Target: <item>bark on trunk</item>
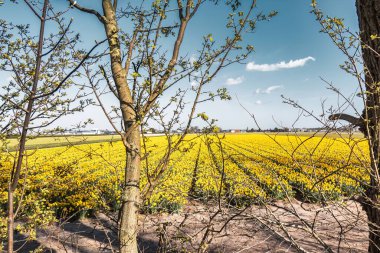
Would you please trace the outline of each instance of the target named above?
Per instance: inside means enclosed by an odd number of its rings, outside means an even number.
[[[380,252],[380,229],[379,225],[380,217],[380,212],[379,207],[374,203],[378,203],[378,201],[374,195],[375,199],[370,200],[366,203],[362,203],[363,209],[364,209],[366,213],[368,218],[369,236],[369,243],[368,252],[371,253],[376,253]]]
[[[124,188],[122,194],[122,204],[120,212],[119,243],[120,253],[138,253],[137,243],[138,221],[138,216],[140,197],[140,191],[139,187],[140,177],[140,135],[139,126],[135,124],[137,119],[131,92],[128,85],[127,78],[128,67],[123,67],[121,53],[119,36],[118,32],[119,30],[115,13],[115,9],[110,0],[103,0],[102,4],[105,18],[104,27],[108,39],[112,73],[118,95],[122,115],[125,129],[125,132],[129,134],[126,140],[126,162]]]
[[[379,163],[380,139],[380,112],[379,108],[380,104],[380,59],[379,55],[380,51],[380,39],[373,39],[373,36],[380,36],[380,0],[356,0],[356,4],[360,31],[360,38],[362,42],[362,50],[365,70],[366,94],[366,102],[364,114],[364,118],[367,119],[365,133],[369,142],[371,161],[370,187],[366,191],[362,205],[368,217],[369,235],[369,245],[368,252],[372,253],[376,252],[380,252],[380,202],[378,198],[380,191]]]
[[[140,175],[140,133],[139,128],[135,128],[128,139],[128,142],[134,149],[127,151],[127,161],[125,173],[125,187],[122,194],[122,207],[120,221],[120,229],[119,233],[120,249],[121,253],[138,253],[137,246],[138,220],[138,216],[140,205],[140,191],[139,187]]]
[[[11,187],[9,184],[8,193],[8,222],[7,226],[8,246],[8,253],[12,253],[13,251],[14,233],[13,235],[14,227],[14,217],[13,198],[13,191],[11,191]]]
[[[14,248],[13,246],[14,240],[14,218],[15,220],[14,211],[14,192],[16,191],[21,172],[22,165],[29,126],[32,115],[32,112],[35,100],[35,96],[37,92],[39,78],[42,58],[42,54],[44,39],[44,32],[49,1],[50,0],[44,0],[41,19],[40,20],[40,27],[38,45],[36,60],[35,73],[33,79],[33,83],[27,106],[26,111],[25,117],[23,122],[22,131],[19,143],[18,155],[15,164],[11,173],[11,177],[8,189],[8,204],[7,202],[8,210],[7,234],[8,238],[7,243],[8,243],[7,248],[8,253],[12,253]]]
[[[186,7],[186,16],[182,15],[185,8],[180,9],[181,22],[178,34],[173,50],[173,55],[163,76],[152,92],[148,100],[140,111],[138,116],[135,110],[135,106],[127,80],[127,74],[131,64],[136,32],[134,34],[129,42],[125,66],[123,67],[118,30],[119,31],[117,20],[115,13],[116,9],[111,0],[102,0],[102,5],[104,14],[101,18],[105,29],[109,45],[109,50],[111,62],[111,69],[120,102],[120,107],[125,127],[126,139],[124,143],[126,147],[127,162],[125,172],[125,187],[122,194],[122,205],[120,215],[120,228],[119,232],[120,248],[120,253],[137,253],[137,230],[140,195],[139,183],[140,181],[140,149],[140,133],[138,121],[147,113],[154,102],[161,93],[176,64],[182,42],[187,24],[191,16],[191,7],[189,3]],[[143,16],[140,21],[143,22]]]

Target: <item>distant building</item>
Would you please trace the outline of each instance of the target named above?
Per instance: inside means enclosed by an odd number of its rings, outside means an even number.
[[[97,135],[102,134],[102,131],[98,129],[93,129],[91,130],[83,130],[79,131],[79,134],[86,135]]]
[[[97,129],[87,130],[70,129],[68,130],[66,130],[61,134],[66,135],[97,135],[104,134],[105,132],[105,131]]]

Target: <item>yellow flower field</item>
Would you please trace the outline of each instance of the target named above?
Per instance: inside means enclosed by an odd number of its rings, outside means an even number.
[[[326,201],[350,196],[360,191],[360,182],[368,181],[368,158],[367,143],[358,139],[351,140],[343,138],[301,137],[281,135],[247,134],[228,134],[210,137],[190,135],[179,151],[174,152],[168,165],[168,169],[163,173],[157,186],[144,204],[149,211],[175,211],[187,202],[189,195],[205,199],[215,198],[222,196],[232,203],[241,204],[295,197],[307,201]],[[21,215],[27,216],[33,213],[42,224],[53,216],[69,214],[82,210],[116,210],[120,204],[119,199],[124,175],[125,153],[122,142],[106,142],[65,147],[42,149],[35,151],[30,150],[21,182],[16,194],[16,201],[23,197],[23,206]],[[143,161],[141,188],[145,187],[154,173],[155,166],[162,157],[166,149],[166,141],[164,137],[150,137],[147,143],[147,155]],[[0,180],[1,186],[0,199],[2,208],[1,213],[5,214],[7,181],[13,160],[12,155],[3,153],[0,162]]]

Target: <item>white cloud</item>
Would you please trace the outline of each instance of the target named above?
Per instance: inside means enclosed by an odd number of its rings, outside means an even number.
[[[229,78],[226,80],[226,84],[229,85],[236,85],[240,84],[244,81],[244,77],[242,75],[241,77],[233,78]]]
[[[262,101],[261,100],[257,100],[255,103],[255,104],[260,105],[262,104]]]
[[[246,65],[246,70],[251,71],[260,71],[264,72],[271,71],[276,71],[282,69],[288,69],[300,67],[304,66],[308,61],[315,61],[316,59],[310,56],[308,56],[308,57],[300,59],[295,60],[291,60],[288,62],[282,61],[278,63],[272,64],[256,64],[255,62],[251,62]]]
[[[276,90],[281,89],[284,87],[281,85],[276,85],[274,86],[270,86],[263,90],[258,88],[257,90],[256,88],[256,94],[269,94]]]

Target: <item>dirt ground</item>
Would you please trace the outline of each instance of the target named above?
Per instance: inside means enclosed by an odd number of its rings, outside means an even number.
[[[358,204],[352,201],[332,204],[333,205],[323,207],[311,204],[305,204],[295,201],[291,203],[276,202],[269,206],[253,206],[245,209],[219,208],[217,204],[208,206],[196,201],[192,201],[177,214],[160,214],[140,215],[139,247],[141,252],[197,252],[207,248],[206,252],[233,252],[237,253],[262,252],[366,252],[368,234],[365,215]],[[102,252],[116,252],[117,246],[114,225],[110,218],[103,214],[98,214],[93,218],[88,218],[73,222],[53,225],[43,230],[39,230],[37,241],[27,242],[19,252],[28,252],[33,250],[42,249],[37,252],[72,252],[79,253]],[[21,235],[17,235],[19,241],[16,246],[20,247],[24,243]]]

